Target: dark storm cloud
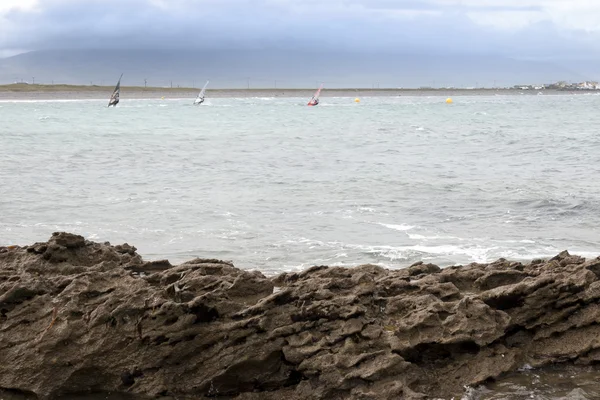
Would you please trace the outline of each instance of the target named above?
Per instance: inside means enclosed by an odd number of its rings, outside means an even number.
[[[370,51],[469,52],[514,55],[546,56],[566,52],[578,52],[584,49],[597,48],[596,34],[560,28],[544,17],[543,1],[508,1],[404,0],[341,0],[337,1],[245,0],[41,0],[34,9],[15,9],[6,13],[0,31],[0,52],[11,49],[146,48],[250,49],[271,48],[337,49]]]

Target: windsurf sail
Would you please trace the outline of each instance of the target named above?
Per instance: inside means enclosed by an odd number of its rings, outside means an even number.
[[[108,105],[108,107],[112,106],[116,106],[119,102],[120,90],[120,83],[123,75],[122,73],[113,92],[110,98]]]
[[[315,93],[312,98],[308,103],[307,105],[310,106],[315,106],[319,104],[319,99],[320,93],[323,87],[323,84],[321,84],[321,85],[317,91]]]
[[[205,93],[207,85],[208,85],[209,81],[207,81],[202,89],[198,95],[198,96],[194,102],[194,104],[200,104],[204,102]]]

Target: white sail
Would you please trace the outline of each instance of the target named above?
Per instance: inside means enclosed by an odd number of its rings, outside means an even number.
[[[198,95],[198,96],[194,102],[194,104],[201,104],[204,100],[206,88],[209,82],[210,81],[207,81],[202,89]]]

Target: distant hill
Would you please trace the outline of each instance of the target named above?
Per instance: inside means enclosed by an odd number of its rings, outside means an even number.
[[[123,84],[143,86],[146,78],[149,86],[199,87],[209,78],[213,88],[246,88],[249,82],[251,88],[270,88],[274,87],[299,88],[314,87],[322,81],[330,88],[351,87],[400,87],[413,88],[425,86],[445,87],[506,86],[529,83],[546,83],[562,80],[580,81],[589,78],[554,63],[517,60],[502,57],[446,55],[432,56],[415,54],[411,55],[364,53],[315,53],[292,51],[230,51],[128,50],[55,50],[30,52],[0,60],[0,84],[19,82],[52,83],[112,85],[123,72]]]

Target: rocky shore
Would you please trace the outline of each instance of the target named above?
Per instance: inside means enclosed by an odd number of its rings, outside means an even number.
[[[96,395],[111,398],[146,398],[325,399],[459,399],[467,386],[475,386],[525,366],[538,367],[558,363],[592,364],[600,361],[600,258],[589,260],[564,252],[549,260],[535,260],[528,264],[508,261],[444,268],[422,263],[400,270],[387,270],[370,264],[351,268],[317,266],[300,273],[291,273],[269,278],[257,271],[244,271],[220,260],[197,259],[175,266],[166,261],[145,262],[132,246],[95,243],[70,233],[55,233],[48,242],[22,247],[0,247],[0,392],[21,398],[71,398]]]

